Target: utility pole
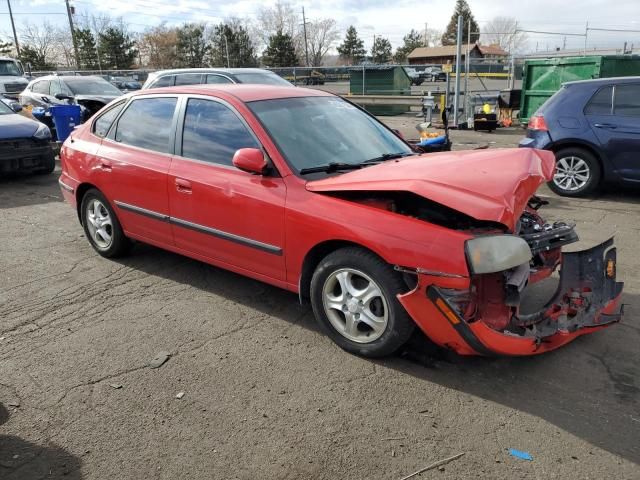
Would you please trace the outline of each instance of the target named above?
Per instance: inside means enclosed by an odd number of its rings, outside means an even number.
[[[80,69],[79,55],[78,50],[73,20],[72,12],[71,8],[69,4],[69,0],[65,0],[69,23],[72,40],[74,50],[76,66],[76,69]]]
[[[463,16],[459,14],[457,25],[457,34],[456,57],[456,66],[455,70],[456,74],[455,84],[454,101],[454,126],[457,127],[458,123],[460,92],[461,56],[462,50],[463,24]]]
[[[230,60],[228,46],[228,41],[226,33],[224,35],[225,43],[225,47],[227,63],[227,68],[230,68]]]
[[[584,49],[583,54],[586,55],[587,46],[588,34],[589,27],[588,26],[588,20],[586,23],[585,32]]]
[[[306,26],[307,24],[305,14],[304,6],[302,7],[303,23],[304,38],[305,44],[305,51],[306,65],[308,68],[309,64],[308,43],[307,36],[307,31]]]
[[[427,32],[428,24],[429,23],[425,22],[425,28],[424,41],[425,47],[429,47],[428,40],[428,34]]]
[[[7,2],[9,13],[12,29],[13,30],[14,42],[16,49],[16,51],[19,58],[20,56],[20,49],[16,31],[10,0],[7,0]]]
[[[471,99],[468,90],[468,81],[470,69],[470,49],[469,45],[471,37],[471,25],[468,21],[468,39],[466,47],[465,64],[465,73],[464,90],[465,94],[464,109],[464,114],[463,121],[466,122],[469,116],[468,108],[470,104]]]

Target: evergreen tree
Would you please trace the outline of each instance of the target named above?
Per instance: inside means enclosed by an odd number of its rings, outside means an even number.
[[[137,52],[135,47],[135,43],[123,29],[114,27],[109,27],[104,32],[99,35],[99,52],[102,63],[102,67],[106,69],[131,69],[134,65]]]
[[[83,69],[92,70],[99,68],[99,63],[97,57],[97,51],[95,39],[90,29],[87,28],[75,29],[75,35],[78,51],[79,61],[80,63],[79,68]]]
[[[0,39],[0,53],[1,55],[5,55],[11,53],[13,50],[13,44],[10,42],[4,42]]]
[[[383,37],[376,37],[373,44],[371,51],[372,62],[376,64],[380,64],[387,63],[392,60],[392,48],[391,44],[389,40]]]
[[[347,30],[343,43],[336,48],[341,57],[351,65],[361,62],[366,57],[366,52],[363,40],[359,38],[356,30],[354,26],[350,26]]]
[[[36,49],[29,45],[22,45],[21,50],[21,54],[20,58],[24,65],[31,64],[31,71],[37,71],[54,70],[55,66],[47,60],[44,54],[38,52]]]
[[[396,53],[394,57],[394,61],[398,63],[405,63],[409,54],[415,49],[421,47],[425,47],[424,36],[417,31],[412,29],[408,34],[404,36],[403,41],[404,42],[402,46],[397,48]]]
[[[205,36],[205,24],[186,24],[177,30],[177,45],[176,45],[178,61],[183,67],[194,68],[206,66],[205,58],[209,50]]]
[[[283,34],[282,30],[278,30],[276,34],[269,37],[269,44],[263,55],[263,60],[265,64],[271,67],[286,67],[295,66],[298,64],[298,60],[295,50],[295,46],[292,37],[288,34]]]
[[[242,25],[240,20],[235,19],[225,23],[221,23],[215,27],[211,40],[210,49],[210,56],[212,65],[217,66],[228,66],[232,68],[245,67],[256,67],[258,63],[255,47],[248,32],[247,28]]]
[[[454,12],[448,25],[442,37],[442,45],[455,45],[457,41],[457,28],[458,16],[462,14],[463,22],[462,43],[476,43],[479,39],[479,27],[466,0],[457,0]],[[468,38],[468,26],[470,23],[471,38]]]

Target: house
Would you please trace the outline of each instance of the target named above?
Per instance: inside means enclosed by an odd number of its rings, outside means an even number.
[[[420,47],[413,50],[408,56],[409,64],[415,65],[432,64],[442,64],[455,63],[456,59],[456,45],[448,45],[450,46],[430,47]],[[504,60],[509,54],[497,45],[482,45],[477,43],[462,46],[462,59],[466,56],[468,46],[470,59],[483,59]]]

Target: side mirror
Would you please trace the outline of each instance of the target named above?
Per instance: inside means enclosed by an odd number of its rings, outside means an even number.
[[[259,175],[263,175],[268,165],[263,152],[259,149],[253,148],[244,148],[237,150],[233,157],[233,165],[237,168],[246,172]]]
[[[74,97],[66,95],[62,93],[57,93],[56,95],[55,93],[55,98],[59,100],[73,100],[74,98]]]
[[[23,109],[22,105],[19,104],[21,103],[15,102],[11,102],[10,106],[14,112],[18,113],[22,111]]]

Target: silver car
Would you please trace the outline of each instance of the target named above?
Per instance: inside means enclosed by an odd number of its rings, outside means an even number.
[[[282,86],[291,86],[291,83],[274,73],[268,70],[253,68],[189,68],[187,69],[176,69],[159,71],[150,73],[142,89],[200,84],[234,84],[238,83],[259,84]]]

